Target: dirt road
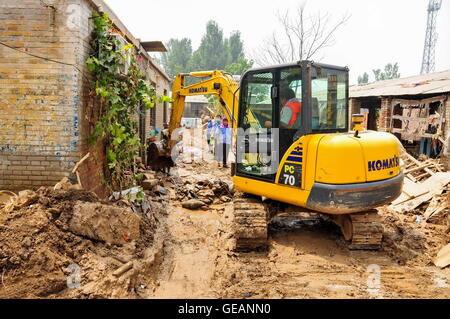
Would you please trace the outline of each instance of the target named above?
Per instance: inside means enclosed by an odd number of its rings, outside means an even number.
[[[181,208],[180,203],[173,200],[167,220],[168,231],[165,238],[164,259],[157,276],[157,287],[148,291],[146,297],[153,298],[344,298],[450,298],[450,269],[441,270],[436,267],[418,262],[414,265],[400,265],[395,257],[385,251],[349,251],[338,230],[333,225],[323,224],[312,226],[303,226],[293,229],[271,229],[269,247],[266,252],[243,253],[234,253],[227,249],[228,234],[225,230],[230,217],[225,213],[228,203],[212,205],[203,210],[193,211]],[[188,179],[190,175],[212,170],[224,179],[229,179],[227,170],[219,169],[212,164],[206,167],[184,167],[190,174],[184,174]]]

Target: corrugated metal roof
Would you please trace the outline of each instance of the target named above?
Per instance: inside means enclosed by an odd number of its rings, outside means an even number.
[[[388,96],[416,95],[431,94],[440,94],[450,92],[450,70],[445,71],[408,77],[396,79],[375,82],[373,83],[358,85],[354,85],[350,87],[350,97],[365,97]]]

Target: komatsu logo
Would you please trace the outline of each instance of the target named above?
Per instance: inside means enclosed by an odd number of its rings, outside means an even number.
[[[189,89],[189,93],[204,93],[208,92],[208,88],[206,87],[199,87],[201,88],[197,88]]]
[[[368,162],[368,170],[369,172],[373,171],[377,171],[391,168],[396,167],[400,165],[399,157],[396,156],[390,159],[372,161]]]

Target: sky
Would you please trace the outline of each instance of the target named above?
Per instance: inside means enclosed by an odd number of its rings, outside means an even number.
[[[365,72],[369,73],[371,82],[373,78],[372,69],[383,69],[386,64],[398,62],[401,77],[420,74],[427,18],[428,0],[310,0],[305,2],[309,13],[328,12],[336,19],[347,13],[351,15],[350,19],[335,35],[335,44],[321,53],[320,62],[350,67],[351,83],[357,82],[357,77]],[[260,48],[264,40],[272,34],[281,32],[276,16],[277,11],[293,10],[304,1],[294,0],[232,0],[222,1],[200,0],[105,0],[134,36],[144,41],[167,41],[172,38],[180,39],[186,37],[192,40],[194,50],[199,46],[209,20],[216,20],[227,37],[232,31],[239,30],[244,43],[247,57],[251,58],[253,53]],[[438,40],[436,46],[436,71],[450,69],[450,0],[443,0],[442,7],[438,14],[437,23]]]

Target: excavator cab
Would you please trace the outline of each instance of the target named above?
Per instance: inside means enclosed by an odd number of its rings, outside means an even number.
[[[238,124],[241,133],[237,137],[237,157],[238,159],[236,176],[246,176],[270,182],[275,182],[278,166],[286,152],[297,139],[308,134],[348,132],[348,69],[305,61],[299,64],[283,65],[270,68],[253,69],[245,74],[241,81]],[[249,117],[255,118],[257,122],[250,126]]]

